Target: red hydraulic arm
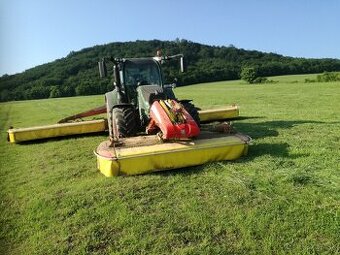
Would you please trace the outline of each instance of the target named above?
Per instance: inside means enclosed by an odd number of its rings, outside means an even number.
[[[97,115],[101,114],[106,113],[106,105],[104,105],[99,107],[98,107],[84,112],[64,118],[58,121],[58,123],[64,123],[73,120],[86,117]]]
[[[175,139],[176,140],[186,139],[198,136],[200,132],[200,130],[197,124],[190,114],[186,111],[182,105],[177,102],[173,100],[160,100],[153,103],[150,109],[150,117],[151,119],[146,131],[150,134],[155,132],[160,129],[162,133],[162,139],[167,140]]]

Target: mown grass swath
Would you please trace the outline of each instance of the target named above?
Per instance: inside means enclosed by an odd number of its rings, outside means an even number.
[[[15,145],[6,143],[6,130],[9,126],[20,127],[53,123],[65,116],[102,104],[103,96],[96,96],[4,103],[0,104],[1,145],[0,150],[1,237],[0,250],[1,254],[89,254],[164,254],[168,253],[213,254],[334,254],[340,253],[339,236],[339,209],[340,189],[339,164],[340,152],[339,147],[340,121],[338,111],[340,104],[339,82],[318,83],[305,83],[306,78],[315,79],[315,76],[270,77],[278,83],[250,86],[240,81],[210,83],[178,88],[176,92],[179,98],[193,98],[195,103],[202,108],[211,108],[233,103],[239,103],[243,118],[234,122],[235,129],[254,137],[254,143],[247,156],[233,162],[218,162],[196,167],[139,176],[111,178],[106,178],[97,171],[92,150],[108,135],[81,136]]]

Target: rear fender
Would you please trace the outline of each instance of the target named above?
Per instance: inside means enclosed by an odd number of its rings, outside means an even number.
[[[164,88],[164,92],[166,95],[168,99],[174,99],[175,101],[176,97],[172,88]]]

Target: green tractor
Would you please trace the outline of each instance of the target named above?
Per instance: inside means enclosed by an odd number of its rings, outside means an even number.
[[[106,63],[109,62],[113,64],[113,81],[114,89],[105,94],[106,110],[107,111],[110,140],[116,141],[120,138],[134,136],[140,132],[144,132],[150,121],[149,110],[154,101],[170,99],[180,103],[183,107],[191,116],[199,127],[200,123],[199,115],[197,110],[190,100],[178,100],[173,92],[173,88],[177,85],[177,80],[172,84],[165,84],[164,82],[161,64],[173,59],[180,59],[181,72],[184,72],[184,60],[182,54],[171,56],[161,56],[146,58],[104,58],[98,63],[100,76],[103,77],[107,76],[107,70]]]
[[[106,63],[112,63],[113,71],[113,90],[105,94],[105,105],[61,119],[58,124],[18,129],[8,129],[8,141],[15,143],[26,141],[56,137],[99,132],[109,130],[109,139],[100,143],[94,152],[97,158],[97,167],[105,176],[132,175],[186,167],[222,160],[234,160],[247,153],[251,138],[241,134],[232,129],[229,123],[224,122],[214,125],[210,125],[201,130],[200,123],[206,123],[234,118],[239,114],[237,106],[198,111],[190,100],[178,100],[173,92],[176,82],[169,84],[164,83],[161,65],[169,60],[179,58],[182,72],[184,71],[183,54],[173,56],[148,58],[106,58],[99,62],[99,72],[102,77],[107,75]],[[107,113],[108,119],[75,121],[81,118]]]

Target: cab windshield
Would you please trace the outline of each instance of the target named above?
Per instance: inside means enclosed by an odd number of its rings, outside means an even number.
[[[126,86],[148,85],[157,85],[161,86],[161,81],[159,72],[158,68],[156,64],[152,62],[140,62],[126,61],[124,71],[124,81]]]

